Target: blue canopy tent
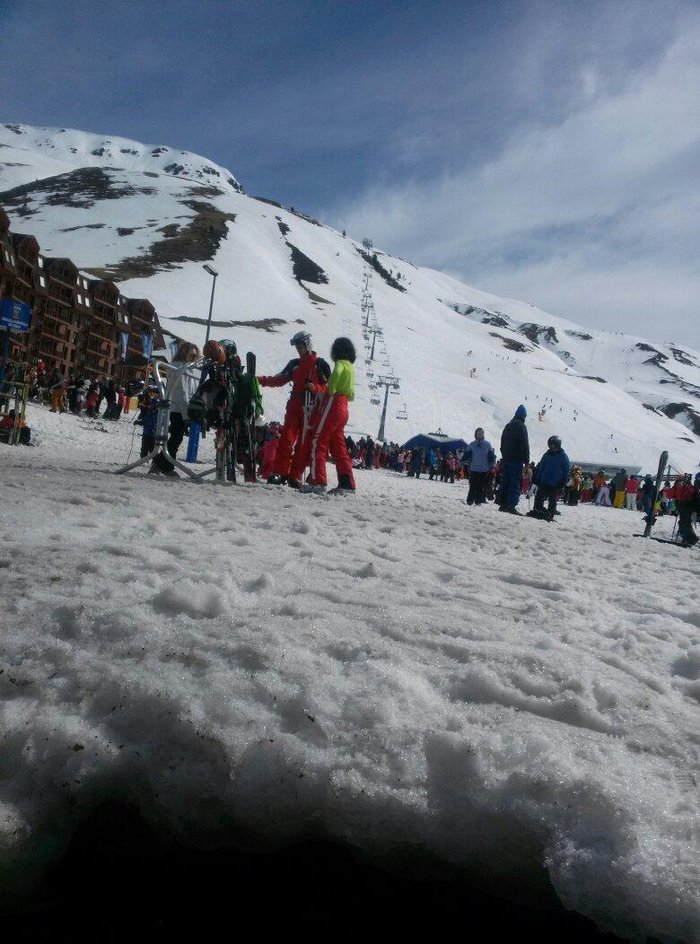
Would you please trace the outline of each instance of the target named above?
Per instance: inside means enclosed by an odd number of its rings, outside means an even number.
[[[442,451],[454,451],[460,448],[465,450],[468,444],[462,438],[454,438],[438,432],[437,433],[419,434],[412,437],[403,444],[402,448],[406,449],[431,448],[438,448]]]

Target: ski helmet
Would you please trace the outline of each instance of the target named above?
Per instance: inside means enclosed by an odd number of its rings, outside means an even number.
[[[312,341],[310,333],[302,331],[298,331],[290,340],[290,345],[295,347],[304,344],[309,352],[312,348]]]
[[[353,342],[348,337],[339,337],[334,340],[331,349],[331,358],[336,361],[339,360],[346,360],[353,364],[357,356]]]
[[[554,435],[549,437],[547,442],[549,448],[554,449],[560,449],[562,444],[560,438]]]
[[[231,356],[237,354],[237,345],[233,340],[229,339],[221,339],[219,343],[226,353],[227,356]]]
[[[226,356],[224,347],[216,340],[211,339],[206,342],[203,349],[203,353],[205,357],[218,364],[224,364]]]

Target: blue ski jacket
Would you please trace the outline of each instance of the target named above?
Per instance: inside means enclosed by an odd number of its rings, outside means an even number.
[[[468,445],[465,455],[465,459],[470,471],[479,473],[490,471],[495,464],[496,460],[495,452],[490,443],[484,439],[480,440],[475,440]]]
[[[560,449],[554,450],[549,449],[542,457],[536,468],[535,481],[537,485],[557,487],[562,487],[568,482],[570,473],[570,461],[564,450]]]
[[[501,451],[503,463],[520,462],[524,464],[530,462],[529,441],[528,431],[523,418],[516,416],[504,427],[501,438]]]

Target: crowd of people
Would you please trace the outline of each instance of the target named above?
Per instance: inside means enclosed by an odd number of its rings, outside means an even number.
[[[494,502],[502,512],[519,515],[518,504],[523,495],[535,502],[528,515],[551,521],[559,514],[557,504],[589,503],[644,513],[646,519],[661,514],[676,514],[682,542],[693,545],[697,539],[692,525],[700,508],[700,476],[680,475],[665,481],[656,495],[656,484],[649,473],[641,477],[622,468],[610,477],[602,468],[594,475],[571,463],[558,436],[549,437],[547,449],[538,462],[531,461],[526,406],[519,405],[500,437],[500,459],[481,426],[475,430],[473,441],[463,448],[441,450],[438,446],[408,449],[391,442],[377,442],[368,436],[356,440],[344,434],[354,393],[354,347],[348,338],[337,338],[330,351],[333,368],[313,350],[311,335],[301,330],[289,341],[297,354],[276,374],[257,377],[260,387],[292,386],[283,421],[257,430],[257,474],[269,483],[322,494],[327,490],[327,459],[333,459],[339,483],[333,491],[348,495],[356,490],[354,471],[361,469],[389,469],[418,479],[422,476],[451,484],[464,479],[469,482],[468,505]],[[76,372],[65,378],[57,364],[50,368],[40,361],[22,375],[32,399],[50,398],[52,411],[118,420],[130,401],[125,388],[108,377],[88,379]],[[168,395],[172,401],[167,452],[174,459],[188,430],[190,401],[197,391],[196,379],[184,372]],[[143,425],[141,457],[153,453],[159,395],[156,386],[143,386],[139,398],[139,422]],[[172,364],[178,368],[201,358],[198,346],[182,341]],[[149,471],[176,477],[174,466],[160,453],[152,463]],[[18,425],[13,412],[7,413],[8,395],[4,414],[0,419],[0,439]],[[13,366],[8,364],[2,393],[12,388]],[[22,428],[20,441],[29,442],[29,429]]]
[[[58,363],[49,366],[41,359],[35,364],[27,367],[10,363],[6,366],[0,394],[4,400],[10,399],[14,393],[15,381],[20,378],[23,383],[28,385],[28,400],[40,403],[50,403],[51,412],[78,415],[83,414],[89,417],[115,421],[119,419],[123,411],[128,413],[130,397],[134,391],[106,376],[89,378],[78,370],[65,375]]]

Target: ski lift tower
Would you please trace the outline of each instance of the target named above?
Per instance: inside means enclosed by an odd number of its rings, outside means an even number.
[[[370,360],[374,360],[374,355],[376,340],[377,336],[382,337],[384,333],[380,327],[372,326],[371,327],[366,324],[363,326],[367,328],[367,332],[373,335],[372,346],[370,356]]]
[[[384,376],[377,379],[377,387],[384,386],[385,388],[384,402],[381,417],[379,429],[377,436],[377,440],[384,441],[385,424],[389,392],[391,388],[398,391],[400,379],[394,376]]]

